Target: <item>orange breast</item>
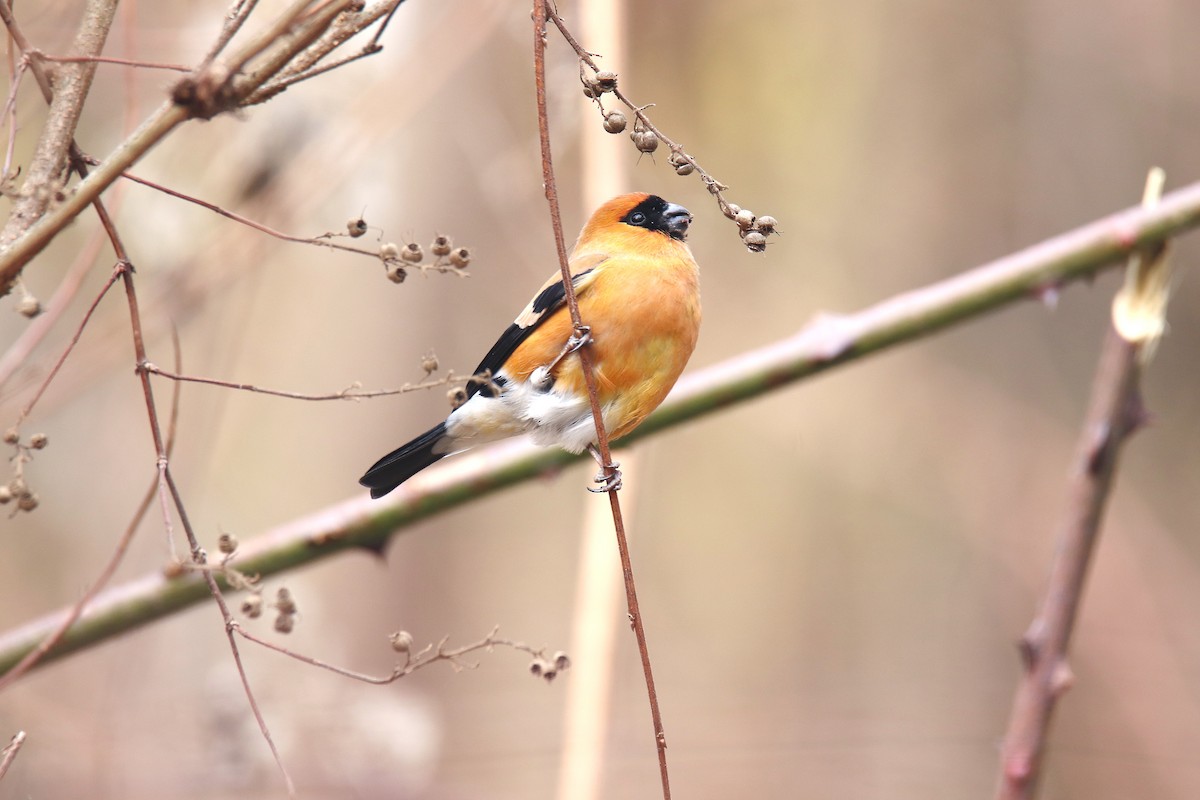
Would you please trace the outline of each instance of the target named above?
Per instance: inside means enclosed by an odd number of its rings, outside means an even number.
[[[698,268],[685,245],[656,235],[651,247],[629,255],[610,257],[597,271],[595,282],[578,298],[583,323],[590,326],[600,400],[610,421],[609,435],[615,439],[633,429],[661,403],[682,372],[697,342],[701,315],[698,282]],[[570,316],[565,305],[548,318],[511,356],[504,369],[514,380],[525,380],[533,370],[554,360],[573,331]],[[563,359],[555,370],[554,390],[586,397],[586,386],[577,356]]]

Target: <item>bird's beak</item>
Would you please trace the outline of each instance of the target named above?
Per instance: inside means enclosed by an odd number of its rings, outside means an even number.
[[[693,218],[690,212],[686,208],[669,202],[663,214],[668,234],[673,238],[682,241],[686,241],[689,226]]]

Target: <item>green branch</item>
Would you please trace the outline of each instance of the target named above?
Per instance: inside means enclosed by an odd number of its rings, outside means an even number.
[[[682,380],[666,403],[623,443],[630,442],[888,347],[913,340],[1010,303],[1097,273],[1132,252],[1200,225],[1200,183],[1170,194],[1151,210],[1134,207],[944,281],[891,298],[855,314],[821,316],[793,336],[694,373]],[[453,458],[409,481],[385,502],[358,497],[263,533],[242,546],[235,565],[244,573],[270,576],[356,546],[379,552],[394,533],[418,521],[569,463],[573,457],[559,450],[537,448],[522,441],[513,441]],[[103,591],[42,664],[205,600],[209,593],[202,579],[193,573],[172,578],[158,573]],[[5,672],[50,633],[68,611],[64,609],[0,636],[0,672]]]

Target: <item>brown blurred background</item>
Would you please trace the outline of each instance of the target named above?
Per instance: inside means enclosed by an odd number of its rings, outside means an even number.
[[[669,739],[673,785],[679,797],[965,798],[989,796],[1018,666],[1015,647],[1043,586],[1072,450],[1117,277],[1064,290],[1055,309],[1031,301],[639,444],[633,553]],[[794,332],[819,310],[850,311],[960,271],[1137,201],[1147,167],[1164,166],[1170,187],[1200,179],[1199,5],[1185,0],[849,3],[669,1],[633,4],[621,85],[731,189],[730,200],[777,218],[784,233],[764,256],[749,256],[701,186],[614,137],[607,158],[629,170],[629,188],[659,192],[696,213],[691,243],[703,270],[706,322],[693,366],[705,366]],[[555,264],[539,174],[531,73],[529,3],[409,0],[393,19],[382,54],[301,86],[239,117],[187,125],[135,171],[293,234],[316,235],[361,214],[393,242],[447,233],[476,251],[470,279],[417,275],[394,287],[375,262],[276,240],[137,186],[120,188],[119,222],[133,252],[154,362],[170,364],[169,325],[179,326],[186,372],[305,392],[392,386],[421,377],[420,355],[433,347],[445,366],[468,371]],[[1200,797],[1200,543],[1200,383],[1194,236],[1181,240],[1170,330],[1145,381],[1154,424],[1131,441],[1116,487],[1072,654],[1078,681],[1056,714],[1043,798]],[[0,797],[276,797],[284,794],[239,688],[217,611],[208,604],[37,672],[0,698],[0,740],[23,728],[30,738],[0,789]],[[386,688],[361,685],[246,647],[249,676],[303,797],[532,800],[555,797],[568,674],[550,686],[527,676],[525,657],[499,649],[467,673],[436,666]],[[289,646],[362,670],[388,671],[387,632],[406,627],[421,641],[480,639],[489,629],[554,649],[569,644],[579,537],[591,467],[580,466],[437,518],[396,536],[385,558],[346,554],[285,577],[302,610]],[[6,629],[77,598],[110,550],[156,470],[121,297],[110,296],[26,429],[51,437],[28,471],[42,508],[0,522],[0,627]],[[191,385],[184,390],[175,465],[192,520],[211,546],[221,530],[249,539],[263,529],[354,495],[364,466],[445,414],[443,392],[355,403],[303,403]],[[658,771],[635,649],[621,626],[601,797],[656,797]],[[225,0],[127,5],[106,53],[194,64],[216,33]],[[589,212],[580,198],[580,130],[599,121],[578,89],[574,56],[551,32],[551,106],[569,237]],[[128,103],[140,119],[160,102],[171,75],[102,65],[78,138],[100,156],[120,141]],[[15,419],[112,266],[105,251],[63,323],[0,395],[0,425]],[[82,2],[18,3],[27,34],[47,52],[63,52],[74,33]],[[87,214],[26,272],[30,289],[45,301],[95,226]],[[167,556],[160,519],[151,513],[117,581],[159,568]],[[18,160],[28,159],[43,107],[27,86],[21,97]],[[0,344],[7,348],[27,324],[4,300]]]

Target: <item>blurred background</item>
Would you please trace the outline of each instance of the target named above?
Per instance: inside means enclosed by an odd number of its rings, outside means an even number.
[[[640,443],[629,498],[634,561],[666,725],[673,786],[678,797],[989,797],[1019,665],[1014,644],[1032,617],[1048,566],[1067,473],[1118,274],[1110,271],[1092,284],[1069,286],[1052,306],[1029,301]],[[696,218],[690,242],[704,273],[705,325],[692,367],[704,367],[795,332],[818,311],[851,311],[956,273],[1138,201],[1147,167],[1164,166],[1169,188],[1200,180],[1199,5],[1185,0],[995,3],[662,0],[633,6],[623,40],[591,50],[622,48],[621,86],[730,189],[729,200],[780,220],[781,235],[763,256],[749,255],[696,178],[675,177],[663,154],[639,158],[626,136],[609,137],[585,160],[582,139],[600,120],[579,89],[576,58],[553,29],[549,35],[552,124],[568,237],[585,220],[584,166],[690,207]],[[177,130],[135,172],[295,235],[319,235],[361,215],[374,227],[361,242],[428,240],[442,232],[475,251],[469,277],[412,274],[402,286],[388,283],[378,262],[277,240],[136,185],[109,192],[136,266],[152,361],[171,364],[170,326],[179,327],[185,372],[307,393],[394,386],[421,378],[420,356],[433,348],[444,366],[468,372],[556,263],[541,187],[532,83],[529,3],[410,0],[397,12],[378,55],[292,89],[261,108]],[[1183,238],[1168,334],[1145,380],[1153,424],[1133,439],[1123,460],[1073,646],[1076,684],[1056,713],[1043,798],[1200,797],[1200,541],[1200,396],[1197,239]],[[38,671],[0,697],[0,741],[22,728],[30,737],[0,789],[1,797],[283,797],[284,791],[243,697],[216,609],[209,603]],[[531,800],[557,797],[570,671],[550,686],[527,675],[527,657],[501,648],[461,674],[439,664],[388,687],[364,686],[246,646],[247,673],[303,797]],[[291,589],[302,612],[288,646],[366,672],[391,670],[387,633],[404,627],[420,641],[474,642],[499,623],[503,635],[556,649],[570,646],[584,516],[603,501],[585,492],[590,463],[483,500],[401,532],[385,555],[342,554],[267,584]],[[122,298],[113,293],[24,429],[51,439],[26,472],[42,506],[0,521],[0,630],[71,603],[93,579],[156,471]],[[362,469],[445,414],[444,390],[362,402],[307,403],[194,385],[184,387],[174,465],[193,522],[211,548],[222,530],[243,538],[356,495]],[[619,624],[597,796],[658,796],[657,763],[634,638]],[[226,1],[124,3],[106,54],[194,64],[215,37]],[[85,150],[101,157],[162,100],[172,74],[102,65],[78,137]],[[62,322],[0,390],[0,425],[8,427],[56,358],[113,264],[103,249]],[[27,36],[47,53],[67,50],[83,8],[81,0],[17,4]],[[26,270],[29,291],[47,302],[97,227],[87,214]],[[161,518],[151,512],[116,582],[159,569],[168,557]],[[17,162],[26,161],[42,124],[43,103],[26,84],[18,102]],[[0,301],[0,350],[26,329],[13,297]],[[284,4],[263,2],[252,28]],[[569,24],[579,18],[578,2],[561,2]]]

